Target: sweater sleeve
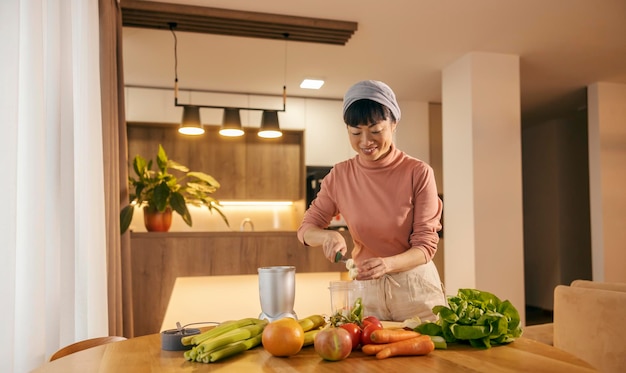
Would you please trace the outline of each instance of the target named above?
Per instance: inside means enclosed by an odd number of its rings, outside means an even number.
[[[334,184],[334,169],[331,169],[330,173],[325,176],[322,182],[320,190],[308,209],[306,211],[301,224],[297,231],[297,237],[300,242],[306,246],[308,246],[304,239],[304,232],[312,227],[317,227],[323,229],[328,227],[333,217],[339,213],[335,200],[333,196]]]
[[[413,190],[414,194],[413,229],[410,238],[411,247],[417,247],[423,251],[428,261],[432,260],[436,252],[439,239],[438,232],[442,228],[441,224],[442,202],[438,195],[434,173],[431,167],[424,163],[423,168],[416,170],[413,174]]]

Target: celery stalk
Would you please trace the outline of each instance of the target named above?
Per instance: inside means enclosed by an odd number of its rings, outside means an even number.
[[[264,321],[254,318],[245,318],[243,319],[226,321],[207,331],[200,334],[186,336],[181,339],[181,343],[186,346],[189,345],[198,345],[207,340],[216,337],[225,333],[245,326],[257,324]]]
[[[208,339],[197,346],[200,353],[209,352],[226,345],[232,343],[248,339],[261,334],[265,326],[264,324],[260,325],[250,325],[235,329],[214,338]]]
[[[237,354],[250,349],[257,346],[261,344],[262,338],[262,333],[253,337],[239,342],[233,343],[222,348],[216,351],[211,352],[209,356],[209,362],[215,362]]]

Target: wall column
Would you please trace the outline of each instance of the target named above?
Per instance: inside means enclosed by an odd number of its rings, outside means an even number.
[[[626,282],[626,221],[626,85],[600,82],[588,86],[588,118],[590,202],[593,281]]]
[[[473,52],[464,56],[443,70],[442,115],[444,202],[444,226],[446,245],[444,258],[446,293],[455,295],[459,288],[474,288],[491,292],[501,298],[510,300],[519,311],[521,318],[525,319],[521,146],[521,120],[520,95],[519,56],[511,55]]]

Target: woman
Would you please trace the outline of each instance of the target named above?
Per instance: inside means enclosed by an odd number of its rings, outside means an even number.
[[[338,212],[344,217],[354,242],[352,254],[358,273],[356,279],[366,284],[363,300],[365,312],[382,320],[403,321],[417,316],[423,321],[437,319],[431,309],[436,305],[445,305],[446,301],[437,269],[432,261],[437,249],[442,203],[438,196],[433,171],[429,165],[402,152],[393,144],[393,134],[402,115],[393,91],[385,83],[370,80],[356,83],[344,94],[343,115],[352,148],[358,153],[355,157],[337,164],[323,180],[319,193],[307,211],[297,233],[299,239],[305,246],[321,246],[326,259],[334,262],[337,254],[347,255],[347,247],[343,236],[336,231],[324,229]]]

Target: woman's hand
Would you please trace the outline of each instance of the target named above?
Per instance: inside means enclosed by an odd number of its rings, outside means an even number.
[[[338,252],[341,252],[342,256],[345,256],[347,252],[347,246],[344,238],[338,231],[321,229],[322,228],[312,227],[304,232],[304,240],[307,245],[316,247],[321,245],[325,256],[330,262],[335,262],[335,257]]]
[[[392,256],[383,258],[379,257],[368,258],[364,260],[357,266],[358,272],[357,280],[365,280],[376,279],[381,277],[388,273],[395,273],[405,271],[427,262],[427,260],[425,252],[419,248],[413,247],[402,253]]]
[[[366,280],[377,279],[381,277],[390,271],[387,265],[385,258],[375,257],[364,260],[358,267],[358,274],[356,278],[358,280]]]
[[[344,238],[339,232],[330,230],[323,230],[324,237],[322,246],[325,257],[330,261],[334,263],[336,255],[340,251],[343,257],[347,252],[347,246]]]

